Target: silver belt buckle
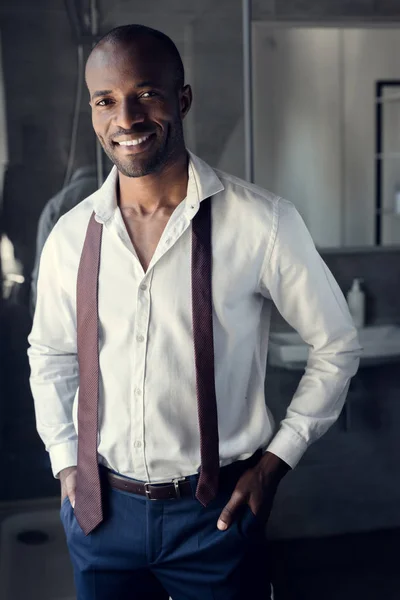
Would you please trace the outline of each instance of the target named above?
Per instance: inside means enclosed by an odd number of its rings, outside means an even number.
[[[151,497],[151,489],[150,491],[149,486],[152,484],[148,482],[146,482],[145,484],[144,482],[145,493],[148,500],[150,500],[154,501],[155,499]]]
[[[177,499],[181,498],[181,492],[179,487],[179,483],[180,481],[184,481],[187,478],[183,477],[179,477],[181,478],[176,478],[172,480],[175,490]]]

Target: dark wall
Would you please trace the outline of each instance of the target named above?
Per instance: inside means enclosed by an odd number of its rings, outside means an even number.
[[[3,228],[14,244],[17,256],[23,263],[26,274],[30,273],[33,262],[37,220],[44,205],[50,197],[62,187],[66,168],[71,131],[77,72],[77,51],[67,17],[63,0],[42,0],[33,2],[19,0],[1,8],[1,30],[9,144],[9,166],[6,176],[4,194]],[[90,117],[85,93],[79,132],[79,150],[84,162],[93,162],[95,154],[95,142],[90,127]]]

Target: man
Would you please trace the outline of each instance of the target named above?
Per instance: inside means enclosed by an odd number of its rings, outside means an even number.
[[[37,290],[37,281],[41,254],[45,243],[50,233],[60,217],[73,208],[81,201],[94,192],[97,188],[96,167],[85,166],[76,170],[68,184],[47,202],[39,218],[36,242],[36,251],[34,268],[32,273],[31,296],[31,310],[33,315],[35,309]]]
[[[261,580],[265,582],[257,597],[269,597],[265,573],[257,563],[261,537],[279,481],[298,462],[310,443],[324,433],[340,414],[351,377],[357,371],[359,352],[358,338],[341,291],[318,254],[301,219],[292,204],[243,181],[215,171],[185,149],[182,122],[192,103],[191,88],[184,84],[183,65],[174,43],[161,33],[141,26],[122,26],[111,31],[94,48],[85,67],[95,133],[115,167],[101,189],[59,220],[45,245],[40,266],[37,308],[30,340],[31,384],[36,406],[38,429],[50,453],[54,474],[61,479],[62,516],[74,570],[79,600],[151,598],[196,599],[244,599]],[[277,432],[263,395],[270,314],[272,302],[311,347],[308,366],[287,413]]]

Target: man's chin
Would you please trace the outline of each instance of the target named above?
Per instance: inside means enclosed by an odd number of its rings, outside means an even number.
[[[149,175],[157,171],[158,169],[149,166],[145,164],[141,165],[136,163],[127,165],[125,164],[116,164],[119,172],[125,176],[133,178],[142,177]]]
[[[142,177],[152,174],[159,171],[163,163],[157,156],[150,158],[142,158],[134,157],[121,161],[120,157],[114,156],[109,156],[112,161],[120,173],[127,177],[133,177],[131,178]]]

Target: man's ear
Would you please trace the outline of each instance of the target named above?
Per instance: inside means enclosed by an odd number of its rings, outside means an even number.
[[[181,115],[182,119],[184,119],[188,113],[191,107],[193,98],[192,91],[192,89],[190,85],[185,85],[182,89],[180,93],[180,103]]]

